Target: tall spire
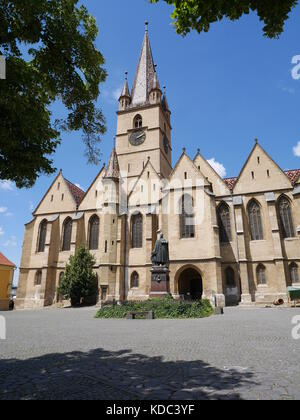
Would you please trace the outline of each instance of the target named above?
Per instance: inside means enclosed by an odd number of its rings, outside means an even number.
[[[136,106],[143,105],[149,103],[149,93],[153,88],[155,72],[155,68],[149,39],[148,30],[148,22],[146,22],[146,29],[139,61],[136,73],[132,91],[132,106]]]

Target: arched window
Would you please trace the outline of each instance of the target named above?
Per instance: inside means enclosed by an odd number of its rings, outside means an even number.
[[[131,288],[138,288],[139,286],[139,276],[137,272],[133,272],[131,276]]]
[[[261,215],[261,210],[259,205],[254,199],[249,205],[248,209],[249,215],[249,219],[251,238],[252,241],[259,240],[263,240],[263,231]]]
[[[295,233],[293,220],[291,207],[289,199],[287,197],[283,196],[284,197],[281,197],[278,203],[279,212],[282,235],[284,239],[289,238],[295,237]]]
[[[63,238],[62,251],[70,251],[71,247],[72,229],[72,220],[71,218],[67,218],[64,223],[63,228]]]
[[[226,283],[226,287],[230,288],[234,288],[236,285],[235,278],[235,274],[234,270],[230,267],[228,267],[225,272]]]
[[[132,218],[132,248],[142,248],[143,242],[143,218],[141,214],[139,213],[140,214],[133,215]]]
[[[40,286],[42,282],[42,271],[40,270],[38,270],[35,275],[35,286]]]
[[[39,230],[38,250],[39,253],[43,253],[45,250],[46,239],[47,229],[47,221],[45,220],[41,222]]]
[[[292,284],[295,284],[300,283],[298,267],[299,266],[295,263],[291,263],[289,268],[290,270],[290,277]]]
[[[187,238],[194,238],[195,236],[195,227],[194,212],[193,199],[190,195],[186,194],[181,198],[180,203],[180,236],[182,239]]]
[[[137,129],[142,128],[143,126],[143,121],[141,116],[139,115],[137,115],[134,119],[134,128]]]
[[[232,238],[230,212],[228,205],[225,203],[223,203],[219,206],[218,211],[218,221],[220,237],[220,242],[223,243],[227,243],[231,242]]]
[[[89,222],[89,249],[92,250],[98,250],[99,246],[99,227],[100,223],[99,218],[97,215],[93,215],[95,216],[92,216]]]
[[[266,285],[267,283],[266,273],[266,269],[264,265],[260,264],[257,268],[257,285]]]

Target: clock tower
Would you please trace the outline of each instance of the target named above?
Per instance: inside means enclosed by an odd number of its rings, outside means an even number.
[[[146,23],[146,29],[141,52],[131,93],[130,91],[126,74],[124,86],[119,101],[116,142],[116,149],[120,170],[121,176],[128,179],[129,182],[134,181],[140,176],[149,158],[153,166],[159,175],[164,178],[168,177],[172,170],[171,127],[170,119],[171,113],[169,109],[165,91],[162,93],[153,59],[148,32],[148,23]]]

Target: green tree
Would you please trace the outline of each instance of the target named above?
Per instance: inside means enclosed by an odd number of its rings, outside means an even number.
[[[93,267],[95,263],[94,257],[91,254],[84,246],[80,246],[77,250],[74,256],[71,256],[65,272],[58,290],[57,292],[68,299],[71,299],[72,306],[80,305],[84,299],[94,297],[97,292],[97,277],[93,271]]]
[[[99,84],[105,81],[107,75],[104,66],[104,58],[97,49],[95,43],[98,32],[96,21],[83,6],[77,7],[78,0],[0,0],[0,54],[6,58],[6,80],[0,80],[0,179],[14,181],[19,188],[32,186],[40,174],[52,174],[55,170],[51,157],[60,141],[61,131],[82,131],[89,162],[97,163],[100,155],[99,144],[102,135],[105,131],[105,119],[96,102],[100,93]],[[64,119],[56,120],[51,111],[51,105],[56,101],[60,101],[66,110]]]
[[[264,25],[263,31],[265,36],[271,38],[278,38],[284,30],[284,26],[293,8],[298,4],[298,0],[188,0],[184,1],[180,0],[163,0],[167,3],[174,6],[172,17],[175,21],[174,24],[178,33],[184,36],[188,34],[191,30],[195,30],[199,33],[203,32],[208,32],[212,23],[221,21],[224,17],[233,21],[240,19],[243,15],[247,15],[251,12],[255,12]],[[161,0],[150,0],[151,3],[157,3]]]

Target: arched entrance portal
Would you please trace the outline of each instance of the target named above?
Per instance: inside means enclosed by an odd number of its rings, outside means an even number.
[[[200,300],[203,294],[203,285],[202,278],[198,271],[192,268],[187,268],[180,274],[178,282],[178,289],[179,295],[185,299]]]

